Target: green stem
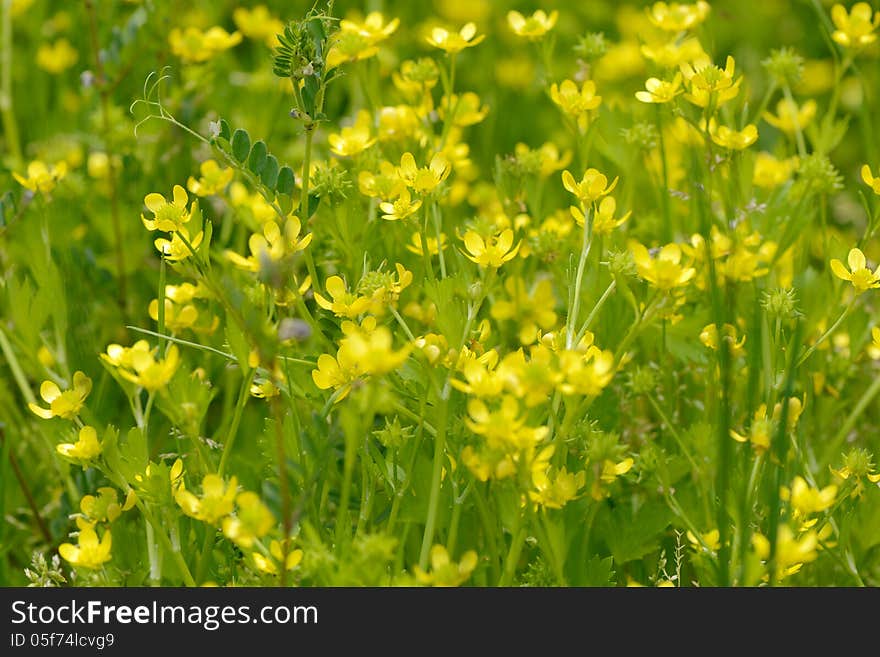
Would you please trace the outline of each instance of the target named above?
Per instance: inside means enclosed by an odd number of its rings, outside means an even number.
[[[446,446],[446,429],[449,399],[447,395],[441,395],[434,449],[431,485],[425,526],[420,553],[419,562],[421,568],[426,569],[428,565],[429,554],[433,543],[439,506],[440,492],[443,466],[445,458]]]
[[[574,345],[578,344],[597,317],[599,311],[615,289],[616,285],[616,280],[612,280],[600,298],[597,302],[574,339]]]
[[[694,473],[698,473],[700,471],[694,458],[687,448],[681,435],[675,426],[669,419],[656,399],[649,393],[645,393],[649,402],[662,421],[673,436],[680,449],[690,463]]]
[[[830,462],[834,455],[842,446],[845,442],[848,435],[861,415],[868,407],[880,391],[880,377],[875,377],[872,383],[865,391],[843,423],[838,431],[829,443],[823,455],[823,463],[826,464]]]
[[[257,369],[253,369],[243,378],[238,398],[233,413],[233,417],[229,427],[218,467],[217,474],[221,477],[223,476],[228,458],[234,444],[244,407],[249,397],[249,391]]]
[[[663,241],[668,242],[672,241],[674,231],[673,230],[669,197],[669,182],[668,167],[662,121],[662,111],[661,104],[656,104],[656,122],[659,139],[659,146],[661,159],[662,175],[661,204],[664,217],[664,222]]]
[[[857,297],[854,297],[831,327],[822,334],[817,340],[801,357],[797,362],[798,367],[802,365],[816,350],[839,326],[845,319],[853,309],[855,305]]]
[[[585,267],[591,246],[591,220],[592,208],[590,207],[585,209],[584,215],[582,247],[577,268],[574,284],[572,304],[569,315],[567,319],[566,336],[566,348],[570,349],[574,347],[575,327],[580,310],[581,292]]]
[[[2,115],[4,133],[7,148],[12,157],[12,165],[17,168],[22,164],[22,154],[17,124],[14,111],[12,85],[12,64],[13,48],[12,25],[12,0],[2,0],[2,20],[0,44],[0,111]]]

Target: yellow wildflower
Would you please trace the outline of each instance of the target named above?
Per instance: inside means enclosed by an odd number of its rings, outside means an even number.
[[[414,573],[420,583],[437,587],[453,587],[458,586],[466,581],[476,567],[478,562],[477,552],[471,550],[462,555],[460,562],[456,563],[451,560],[446,548],[439,544],[433,546],[430,551],[431,571],[427,573],[418,566],[414,567]]]
[[[465,425],[474,433],[484,438],[489,448],[509,452],[514,452],[534,447],[548,435],[549,430],[546,426],[533,427],[526,425],[526,415],[520,415],[520,407],[518,401],[513,396],[504,396],[499,407],[492,411],[481,399],[470,399],[467,406],[468,416],[464,420]]]
[[[219,26],[214,26],[203,32],[195,27],[189,27],[184,30],[177,28],[172,29],[168,38],[172,53],[177,56],[183,61],[189,63],[199,63],[207,61],[219,53],[229,49],[241,42],[242,36],[240,32],[229,33]]]
[[[880,12],[873,13],[873,19],[871,5],[866,2],[856,2],[848,14],[843,4],[835,4],[831,10],[831,17],[836,29],[831,36],[835,42],[845,47],[856,49],[861,49],[877,40],[877,36],[874,32],[880,24]]]
[[[52,381],[44,381],[40,387],[40,395],[45,402],[49,404],[49,408],[44,408],[34,403],[28,403],[29,409],[41,418],[48,419],[55,417],[72,420],[77,417],[84,404],[85,400],[92,388],[92,380],[80,371],[76,371],[73,376],[73,388],[62,392],[57,384]]]
[[[37,65],[42,69],[52,74],[60,74],[74,65],[78,59],[78,54],[67,39],[62,38],[57,40],[54,44],[44,43],[39,46],[36,57]]]
[[[291,214],[284,223],[283,231],[274,220],[263,223],[262,234],[256,233],[252,234],[248,240],[249,256],[244,257],[231,250],[227,250],[223,253],[234,265],[242,269],[253,272],[259,272],[264,266],[264,260],[278,262],[286,256],[302,251],[311,243],[312,233],[300,237],[301,223],[298,217]]]
[[[190,238],[188,230],[182,226],[172,233],[171,239],[161,237],[154,240],[154,246],[164,257],[168,262],[178,262],[184,260],[192,255],[191,249],[196,251],[203,241],[204,235],[203,231],[199,231],[194,238]]]
[[[12,173],[14,179],[27,189],[34,192],[38,191],[45,194],[51,192],[59,181],[67,175],[67,165],[64,161],[60,161],[53,165],[48,165],[41,161],[37,160],[29,163],[27,170],[27,178],[15,172]]]
[[[558,10],[551,11],[549,15],[542,10],[537,10],[531,16],[527,17],[517,11],[509,11],[507,15],[507,22],[511,29],[516,35],[533,40],[541,38],[554,27],[558,19]]]
[[[880,176],[874,177],[868,163],[862,166],[860,173],[863,181],[872,189],[875,194],[880,195]]]
[[[406,151],[401,158],[400,165],[397,170],[398,176],[417,193],[424,194],[432,191],[447,178],[451,170],[451,166],[448,160],[442,155],[438,153],[433,156],[428,166],[419,168],[412,153]]]
[[[154,215],[153,219],[147,219],[142,213],[141,218],[147,230],[154,231],[173,232],[178,230],[191,219],[192,213],[187,210],[188,195],[181,185],[173,185],[173,200],[169,203],[162,194],[154,193],[147,194],[144,199],[144,204]]]
[[[782,99],[777,104],[775,115],[765,111],[762,116],[766,121],[775,127],[789,135],[795,135],[798,130],[803,131],[815,116],[817,109],[817,103],[813,100],[809,100],[799,107],[794,102],[787,99]]]
[[[545,331],[550,329],[556,324],[557,316],[553,310],[554,298],[552,281],[548,278],[542,278],[529,289],[521,277],[512,276],[506,279],[504,286],[509,296],[508,299],[499,299],[492,305],[490,313],[495,320],[516,320],[519,326],[518,337],[523,345],[533,344],[542,334],[541,329]]]
[[[97,456],[101,453],[101,444],[98,442],[96,428],[89,426],[83,426],[78,433],[78,439],[76,443],[63,443],[56,446],[57,452],[63,456],[79,461],[89,461]]]
[[[725,148],[732,150],[743,150],[757,141],[758,136],[758,132],[755,125],[750,124],[740,131],[733,130],[725,126],[721,126],[711,133],[711,137],[714,143]]]
[[[465,255],[472,261],[482,267],[490,267],[497,268],[516,257],[522,242],[513,247],[514,234],[513,230],[508,228],[497,235],[493,235],[485,239],[476,232],[472,230],[467,231],[463,238],[465,248],[469,251]]]
[[[861,250],[857,248],[849,250],[848,259],[849,270],[837,259],[831,259],[830,265],[833,272],[839,279],[850,281],[855,289],[858,295],[870,289],[880,288],[880,266],[873,272],[867,268],[866,258]]]
[[[285,561],[283,552],[280,541],[274,539],[270,542],[269,549],[271,559],[257,552],[252,555],[256,566],[259,570],[267,574],[273,575],[278,574],[278,565]],[[303,550],[299,549],[295,549],[288,552],[286,560],[286,570],[293,570],[302,561],[303,555]]]
[[[197,179],[190,176],[187,182],[187,186],[190,192],[202,197],[221,194],[232,180],[234,172],[231,168],[221,168],[216,161],[211,158],[201,163],[200,168],[201,178]]]
[[[789,494],[789,498],[797,516],[806,516],[826,510],[834,504],[838,490],[837,486],[832,484],[821,489],[811,487],[802,477],[797,476],[793,481]]]
[[[112,542],[111,530],[107,529],[99,541],[97,534],[92,524],[78,518],[77,523],[80,528],[77,545],[66,543],[61,544],[58,549],[60,556],[74,566],[89,569],[97,569],[112,558],[111,552]]]
[[[694,28],[703,22],[710,12],[710,5],[704,0],[700,0],[694,4],[683,4],[676,2],[669,3],[663,2],[656,2],[646,11],[650,22],[657,27],[667,32],[677,33]]]
[[[256,493],[249,491],[239,493],[235,500],[238,507],[234,515],[225,518],[222,523],[222,527],[224,535],[242,548],[250,548],[256,539],[261,538],[270,532],[276,522],[274,516]]]
[[[587,126],[588,112],[598,107],[601,103],[602,97],[596,95],[596,83],[592,80],[585,80],[579,89],[573,80],[566,79],[559,86],[555,83],[551,85],[550,92],[551,100],[567,115],[576,120],[580,129],[585,130]]]
[[[567,169],[563,172],[562,179],[565,189],[574,195],[586,206],[593,204],[602,197],[610,193],[616,186],[618,182],[617,176],[609,185],[606,176],[593,168],[589,168],[585,172],[580,182],[577,182],[571,173]]]
[[[359,296],[348,291],[342,278],[338,276],[332,276],[325,282],[325,287],[332,300],[332,302],[317,292],[314,293],[315,300],[321,308],[332,311],[338,317],[355,318],[368,310],[370,302],[369,298]]]
[[[421,200],[413,201],[410,193],[408,189],[404,189],[396,200],[392,202],[384,202],[380,203],[380,209],[383,213],[383,219],[391,221],[401,220],[413,215],[418,211],[422,204]]]
[[[233,19],[239,31],[245,36],[252,39],[263,41],[268,47],[273,48],[278,46],[277,35],[283,31],[285,26],[281,20],[271,15],[266,5],[259,5],[250,9],[243,7],[236,8],[233,12]]]
[[[117,490],[111,487],[100,487],[97,491],[98,495],[83,495],[80,504],[80,509],[85,518],[91,522],[107,521],[113,522],[120,516],[122,512],[130,509],[135,505],[137,498],[134,490],[130,490],[123,505],[119,505]]]
[[[799,161],[797,157],[793,157],[781,160],[766,152],[759,152],[755,159],[753,175],[753,184],[760,188],[769,189],[773,189],[783,184],[789,180],[796,169]]]
[[[672,80],[668,82],[652,77],[646,80],[645,85],[646,90],[640,90],[635,93],[636,98],[643,103],[654,103],[661,104],[670,102],[682,91],[680,90],[682,79],[681,73],[676,73]]]
[[[463,49],[477,45],[485,38],[485,35],[476,36],[477,27],[473,22],[469,22],[462,27],[459,32],[452,32],[440,27],[435,27],[427,38],[427,42],[431,45],[440,49],[451,55],[455,55]]]
[[[788,525],[782,525],[778,528],[775,559],[778,580],[797,573],[805,563],[810,562],[817,558],[818,536],[815,530],[810,530],[797,537],[794,532]],[[758,533],[752,536],[752,546],[760,559],[765,560],[770,557],[770,541],[764,536]]]
[[[175,344],[168,348],[165,358],[157,360],[154,355],[154,350],[151,350],[146,340],[139,340],[131,348],[125,348],[115,344],[108,346],[106,354],[100,354],[103,360],[118,368],[119,375],[125,379],[150,391],[155,391],[167,385],[179,366],[179,351]]]
[[[631,216],[631,211],[626,213],[619,218],[613,218],[616,211],[616,200],[611,196],[605,196],[601,201],[596,209],[592,219],[592,228],[593,234],[600,235],[612,234],[613,230],[622,225]],[[583,226],[585,215],[577,206],[570,206],[570,212],[575,221],[578,225]]]
[[[734,80],[735,64],[733,57],[727,56],[725,68],[722,69],[708,61],[697,62],[696,64],[688,63],[683,63],[680,68],[688,84],[688,90],[685,94],[685,98],[690,102],[705,109],[713,101],[716,108],[737,96],[742,78]]]
[[[359,111],[354,124],[350,126],[342,128],[339,133],[333,133],[328,136],[328,142],[333,153],[341,157],[350,157],[362,153],[376,142],[376,138],[371,136],[371,118],[369,112],[362,110]]]
[[[695,275],[697,271],[692,267],[686,267],[681,264],[682,251],[678,244],[667,244],[659,250],[656,258],[652,257],[645,246],[632,240],[629,246],[635,262],[638,274],[645,280],[655,287],[661,290],[668,290],[678,287],[686,286]]]
[[[727,342],[730,353],[733,358],[742,355],[746,337],[744,334],[741,339],[737,340],[737,331],[736,327],[726,322],[722,327],[723,339]],[[716,352],[719,346],[717,325],[713,323],[705,326],[702,330],[699,337],[702,344]]]
[[[191,492],[183,488],[176,491],[174,499],[186,515],[209,524],[215,525],[223,518],[233,512],[233,503],[236,497],[237,479],[233,475],[227,483],[218,474],[206,474],[202,481],[202,496],[198,497]]]
[[[440,250],[445,250],[447,243],[447,237],[445,233],[440,233],[440,238],[439,243],[437,237],[427,237],[427,250],[429,255],[438,255]],[[415,231],[412,235],[410,243],[406,245],[407,250],[420,256],[423,255],[423,250],[421,234]]]

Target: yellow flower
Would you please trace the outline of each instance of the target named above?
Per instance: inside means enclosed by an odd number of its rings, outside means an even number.
[[[585,206],[589,206],[602,197],[610,193],[616,186],[618,182],[617,176],[609,185],[606,176],[593,168],[588,168],[584,174],[580,182],[577,182],[569,171],[565,170],[562,175],[562,179],[565,189],[577,197]]]
[[[821,489],[813,488],[801,477],[797,476],[793,481],[789,495],[792,506],[797,516],[806,516],[826,510],[834,504],[838,490],[837,486],[832,484]]]
[[[570,501],[576,498],[580,489],[586,484],[586,472],[569,473],[564,467],[555,472],[552,467],[547,469],[532,470],[532,483],[535,489],[529,492],[530,499],[537,504],[549,509],[561,509]],[[546,449],[552,449],[551,445]]]
[[[489,267],[498,268],[515,257],[520,249],[521,242],[513,246],[514,235],[513,230],[508,228],[504,230],[498,235],[489,236],[486,240],[473,230],[468,230],[463,237],[465,248],[469,251],[465,255],[472,261],[482,267]]]
[[[704,0],[700,0],[693,5],[676,3],[656,2],[647,10],[648,18],[652,24],[664,31],[676,33],[691,29],[702,23],[710,13],[710,5]]]
[[[395,32],[399,25],[399,19],[395,18],[386,23],[383,14],[377,11],[373,11],[368,14],[362,24],[349,19],[344,19],[340,21],[340,28],[342,31],[355,32],[364,37],[370,45],[374,45],[386,39]]]
[[[264,41],[266,45],[272,48],[278,46],[277,35],[283,31],[285,26],[281,20],[272,16],[265,5],[259,5],[249,9],[242,7],[236,8],[233,12],[233,19],[240,32],[245,36],[252,39]]]
[[[98,537],[93,525],[78,518],[77,523],[80,528],[77,545],[66,543],[61,544],[58,549],[60,556],[74,566],[90,569],[97,569],[112,558],[111,552],[112,542],[111,530],[107,529],[99,541]]]
[[[60,74],[74,65],[78,59],[78,54],[67,39],[61,38],[53,44],[44,43],[39,46],[36,59],[38,67],[52,74]]]
[[[744,345],[747,337],[744,334],[741,339],[737,340],[737,332],[736,327],[726,322],[722,328],[724,340],[728,343],[731,356],[736,357],[742,354]],[[703,345],[715,351],[719,348],[717,325],[713,323],[705,326],[702,330],[699,337]]]
[[[443,50],[448,54],[454,55],[466,48],[474,46],[480,43],[485,37],[485,35],[475,36],[477,28],[473,22],[469,22],[464,25],[458,33],[449,31],[440,27],[435,27],[426,41],[431,45]]]
[[[234,172],[231,168],[221,168],[215,160],[210,159],[201,163],[200,168],[201,178],[198,180],[191,176],[188,178],[187,186],[190,192],[202,197],[221,194],[232,180]]]
[[[27,178],[15,172],[12,173],[14,179],[27,189],[36,192],[49,193],[54,189],[58,181],[65,177],[67,173],[67,165],[64,161],[60,161],[53,165],[48,165],[41,161],[37,160],[29,163],[27,170]]]
[[[783,184],[789,180],[796,169],[798,165],[799,161],[797,157],[793,157],[783,160],[779,160],[769,153],[765,152],[761,152],[756,155],[753,174],[753,184],[758,187],[766,189],[773,189]]]
[[[708,55],[705,52],[699,40],[695,37],[690,37],[683,40],[664,41],[653,43],[647,43],[641,46],[640,52],[647,59],[664,68],[676,68],[685,63],[692,63],[708,59]]]
[[[92,388],[92,380],[80,371],[76,371],[73,376],[73,388],[62,392],[56,383],[46,380],[40,385],[40,397],[49,404],[49,408],[44,408],[34,403],[28,403],[29,409],[41,418],[48,419],[55,417],[72,420],[77,417],[84,404],[85,400]]]
[[[457,379],[450,379],[450,385],[454,388],[474,397],[483,398],[490,398],[499,396],[502,392],[505,382],[499,371],[495,369],[498,359],[497,351],[491,350],[481,357],[469,360],[461,366],[460,370],[467,382],[463,382]]]
[[[367,317],[359,328],[352,323],[347,327],[346,337],[342,339],[336,357],[326,354],[319,356],[316,369],[312,371],[312,377],[316,386],[321,389],[334,388],[337,402],[345,398],[356,380],[369,375],[381,375],[396,369],[405,361],[412,347],[407,346],[397,352],[392,349],[393,337],[390,330],[384,326],[377,327],[375,317]]]
[[[870,289],[880,288],[880,266],[873,272],[867,268],[866,258],[861,250],[857,248],[852,248],[848,255],[848,260],[849,270],[837,259],[831,259],[830,265],[833,272],[839,279],[850,281],[855,289],[858,295]]]
[[[463,555],[459,563],[452,562],[445,546],[437,544],[433,546],[430,551],[431,571],[427,573],[418,566],[414,567],[414,574],[420,583],[437,587],[455,587],[465,582],[476,567],[478,562],[477,552],[470,550]]]
[[[173,232],[178,230],[191,219],[192,214],[187,209],[188,195],[181,185],[173,185],[173,200],[169,203],[162,194],[152,193],[145,196],[144,201],[145,206],[154,214],[153,219],[147,219],[142,213],[141,218],[144,225],[150,231],[158,230],[165,232]]]
[[[689,86],[689,90],[684,97],[690,102],[705,109],[714,99],[714,107],[719,107],[737,96],[742,77],[734,81],[735,63],[734,58],[728,55],[724,70],[707,60],[695,63],[683,63],[680,68]]]
[[[97,437],[97,433],[94,427],[88,426],[83,426],[78,433],[78,439],[76,443],[63,443],[56,446],[57,452],[63,456],[80,461],[88,461],[94,458],[100,454],[102,449]]]
[[[242,34],[236,31],[231,34],[219,26],[214,26],[203,32],[195,27],[189,27],[183,31],[177,27],[171,30],[168,40],[173,54],[179,57],[183,61],[189,63],[199,63],[207,61],[217,54],[233,47],[242,41]]]
[[[246,491],[239,494],[235,499],[238,508],[235,514],[224,519],[222,525],[224,535],[242,548],[250,548],[256,539],[261,538],[270,532],[276,522],[274,516],[256,493],[250,491]]]
[[[179,366],[179,351],[175,344],[168,348],[165,358],[156,360],[154,354],[146,340],[140,340],[130,348],[123,348],[118,345],[109,345],[106,355],[102,354],[103,359],[119,368],[118,373],[125,379],[150,391],[155,391],[167,385]]]
[[[736,131],[731,129],[726,126],[721,126],[711,133],[712,141],[722,147],[733,150],[743,150],[753,144],[758,139],[758,132],[755,125],[750,124],[740,131]]]
[[[872,341],[868,348],[869,354],[873,359],[880,359],[880,326],[875,326],[871,328],[872,337]]]
[[[397,167],[389,161],[382,161],[379,166],[379,172],[361,171],[358,176],[358,187],[361,194],[373,198],[377,198],[385,200],[397,198],[406,187],[406,183],[399,177]]]
[[[699,537],[695,535],[689,530],[687,531],[686,536],[695,549],[707,549],[713,552],[719,550],[721,546],[720,541],[720,532],[717,528],[705,533],[701,533]]]
[[[370,113],[361,109],[356,118],[355,123],[351,126],[342,128],[339,133],[333,133],[328,136],[328,142],[333,153],[341,157],[350,157],[362,153],[376,142],[376,138],[370,135],[371,121]]]
[[[231,477],[228,483],[216,474],[206,474],[202,482],[202,496],[198,497],[191,492],[183,488],[178,489],[175,494],[175,500],[186,515],[209,524],[215,525],[223,518],[233,512],[233,504],[236,496],[237,480],[235,476]]]
[[[507,22],[511,29],[516,35],[533,40],[541,38],[554,27],[558,19],[558,10],[551,11],[549,15],[542,10],[537,10],[532,15],[527,18],[517,11],[509,11],[507,15]]]
[[[848,14],[843,4],[835,4],[831,10],[831,17],[836,29],[831,36],[835,42],[845,47],[856,49],[860,49],[874,42],[878,38],[874,32],[880,24],[880,12],[874,13],[873,18],[871,5],[866,2],[855,3]]]
[[[302,251],[311,243],[312,232],[300,238],[301,223],[298,217],[291,214],[284,223],[283,232],[276,222],[271,220],[263,224],[262,234],[255,233],[250,236],[248,243],[250,255],[246,258],[231,250],[227,250],[223,253],[234,265],[248,271],[259,272],[266,265],[265,260],[272,262],[278,262],[286,256]]]
[[[416,213],[422,204],[421,200],[412,201],[411,195],[408,189],[404,189],[398,198],[393,202],[386,202],[380,203],[380,209],[383,213],[383,219],[391,221],[400,220],[404,219]]]
[[[631,211],[616,219],[614,217],[616,210],[616,200],[611,196],[605,196],[601,201],[596,209],[592,219],[592,230],[594,234],[601,235],[606,235],[611,233],[616,228],[622,225],[631,216]],[[577,206],[570,206],[570,213],[578,225],[583,226],[585,215]]]
[[[446,120],[451,108],[452,118],[452,125],[456,127],[467,127],[483,121],[490,111],[488,105],[482,105],[479,96],[471,91],[460,95],[443,96],[437,113],[441,119]]]
[[[264,573],[273,575],[278,573],[278,565],[285,561],[280,541],[274,539],[270,542],[269,551],[272,558],[270,559],[261,554],[256,552],[252,555],[257,568]],[[286,570],[293,570],[302,561],[303,555],[303,550],[299,549],[295,549],[288,552],[286,560]]]
[[[676,73],[672,80],[668,82],[652,77],[646,80],[645,84],[646,90],[637,91],[635,95],[638,100],[644,103],[655,103],[660,104],[672,101],[682,91],[680,90],[682,79],[681,73]]]
[[[315,300],[320,307],[331,311],[338,317],[355,318],[368,310],[370,303],[370,298],[362,297],[348,291],[342,278],[338,276],[332,276],[325,282],[325,287],[332,300],[332,302],[317,292],[314,293]]]
[[[798,572],[805,563],[813,561],[817,558],[818,536],[815,530],[810,530],[797,537],[794,532],[788,525],[782,525],[778,528],[775,559],[778,579],[782,579]],[[752,545],[759,559],[765,560],[770,557],[770,541],[764,536],[758,533],[752,536]]]
[[[545,426],[533,427],[526,425],[526,415],[521,416],[519,402],[513,396],[504,396],[498,409],[492,411],[481,399],[470,399],[467,406],[469,416],[464,419],[465,424],[474,434],[484,437],[489,448],[509,452],[529,449],[541,442],[549,434],[549,429]]]
[[[440,233],[439,245],[436,237],[427,237],[427,250],[429,255],[437,255],[441,249],[445,250],[447,243],[447,237],[445,233]],[[412,234],[410,243],[406,245],[407,250],[420,256],[423,255],[422,239],[420,233],[416,232]]]
[[[582,130],[586,129],[588,116],[588,112],[598,107],[601,103],[602,97],[596,95],[596,83],[592,80],[585,80],[579,89],[573,80],[566,79],[560,85],[552,84],[550,90],[551,100],[566,114],[570,116],[578,122],[578,126]]]
[[[509,298],[496,300],[491,308],[490,315],[497,320],[516,320],[519,326],[518,335],[521,343],[526,345],[534,343],[541,335],[540,329],[547,330],[553,328],[557,320],[557,315],[553,310],[554,298],[552,281],[548,278],[542,278],[529,289],[522,277],[512,276],[505,281],[504,286]]]
[[[560,353],[560,368],[564,376],[564,380],[558,387],[559,391],[566,395],[596,396],[609,384],[614,374],[614,355],[609,351],[600,349],[592,344],[592,334],[588,334],[577,348],[573,350],[565,350]],[[585,344],[590,344],[586,348],[582,349]]]
[[[876,177],[873,176],[871,169],[867,163],[861,167],[861,175],[862,179],[867,185],[871,187],[874,193],[880,195],[880,176]]]
[[[616,462],[610,459],[605,459],[602,463],[597,477],[593,480],[593,484],[591,490],[591,495],[596,501],[601,500],[610,495],[609,486],[615,482],[617,478],[627,473],[632,469],[634,462],[633,458],[628,457]]]
[[[799,130],[804,130],[814,117],[817,110],[817,103],[813,100],[809,100],[800,107],[795,103],[786,99],[782,99],[777,103],[776,116],[768,112],[764,112],[762,116],[770,124],[789,135],[794,135]]]
[[[80,504],[80,509],[85,518],[90,522],[108,521],[112,523],[124,512],[134,507],[137,497],[134,490],[130,489],[123,506],[119,504],[117,490],[111,487],[99,487],[97,496],[89,495],[83,495]]]
[[[190,248],[197,250],[203,240],[204,235],[203,231],[199,231],[195,238],[190,238],[188,231],[185,227],[181,226],[172,235],[170,240],[163,237],[157,238],[154,242],[154,246],[164,257],[168,262],[178,262],[184,260],[192,255]],[[184,240],[190,241],[188,246]]]
[[[697,271],[692,267],[686,267],[681,264],[682,252],[680,246],[674,243],[666,245],[659,250],[656,259],[652,257],[645,246],[635,241],[630,241],[630,250],[633,256],[638,274],[645,280],[655,287],[661,290],[668,290],[678,287],[686,286],[695,275]]]
[[[447,178],[451,170],[451,166],[448,160],[442,155],[438,153],[433,156],[428,167],[418,167],[411,152],[405,152],[401,158],[400,165],[397,170],[398,176],[410,187],[417,193],[424,194],[432,191]]]

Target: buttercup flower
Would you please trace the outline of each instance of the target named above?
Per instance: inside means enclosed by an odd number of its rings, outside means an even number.
[[[874,177],[869,164],[864,164],[860,171],[862,179],[873,191],[875,194],[880,195],[880,176]]]
[[[681,73],[676,73],[672,80],[668,82],[653,77],[646,80],[645,85],[646,90],[638,91],[635,94],[636,98],[643,103],[656,103],[661,104],[671,102],[680,92],[682,78]]]
[[[700,0],[694,4],[656,2],[646,11],[650,22],[664,31],[676,33],[694,28],[704,21],[710,12],[710,5],[704,0]]]
[[[97,433],[94,427],[89,426],[85,426],[79,431],[77,443],[64,443],[56,446],[57,452],[63,456],[80,461],[88,461],[98,456],[101,452],[101,446],[97,438]]]
[[[169,202],[165,197],[157,193],[148,194],[144,199],[144,204],[154,214],[153,219],[147,219],[144,215],[140,216],[144,225],[150,231],[158,230],[165,232],[173,232],[178,230],[191,219],[191,213],[187,209],[188,197],[185,190],[179,185],[174,185],[173,190],[173,200]]]
[[[434,545],[430,550],[431,571],[427,573],[416,565],[414,572],[419,582],[423,584],[439,587],[453,587],[458,586],[466,581],[476,567],[478,562],[477,552],[471,550],[466,552],[458,563],[452,562],[444,545]]]
[[[74,65],[78,59],[78,53],[66,38],[61,38],[52,44],[46,43],[41,44],[37,51],[37,65],[42,69],[52,74],[60,74]]]
[[[576,181],[572,174],[567,170],[563,172],[562,179],[565,189],[574,195],[586,206],[590,205],[604,196],[610,193],[616,186],[618,182],[617,176],[609,185],[606,176],[593,168],[589,168],[585,172],[580,182]]]
[[[756,126],[750,124],[740,131],[736,131],[731,129],[726,126],[721,126],[711,133],[712,141],[718,145],[731,150],[743,150],[757,141],[758,133]]]
[[[517,11],[509,11],[507,15],[507,22],[513,32],[519,36],[527,38],[532,40],[541,38],[555,26],[558,18],[558,10],[551,11],[549,15],[542,10],[537,10],[531,16],[527,17]]]
[[[861,250],[857,248],[852,248],[848,255],[848,260],[849,270],[837,259],[831,259],[830,265],[833,272],[838,278],[851,282],[858,295],[870,289],[880,288],[880,266],[873,272],[867,268],[866,258]]]
[[[66,543],[61,544],[58,549],[59,554],[72,565],[88,569],[97,569],[112,558],[111,552],[112,544],[112,536],[109,529],[105,530],[100,540],[92,524],[86,522],[81,519],[76,519],[80,529],[77,545]]]
[[[15,172],[12,173],[14,179],[27,189],[35,192],[48,193],[54,189],[58,181],[65,177],[67,173],[67,164],[63,161],[59,162],[54,165],[48,165],[41,161],[37,160],[29,163],[27,170],[27,176],[25,177]]]
[[[203,197],[221,194],[232,180],[235,172],[230,168],[221,168],[215,160],[210,159],[201,163],[200,168],[201,177],[198,179],[190,176],[187,182],[187,186],[190,192]]]
[[[646,248],[638,242],[631,242],[630,247],[639,275],[655,287],[661,290],[670,290],[676,287],[685,286],[696,275],[696,270],[692,267],[682,266],[681,261],[682,255],[681,248],[676,244],[668,244],[660,249],[656,257],[652,257]]]
[[[467,231],[463,238],[465,248],[469,251],[465,255],[472,261],[483,267],[492,267],[497,268],[506,262],[513,259],[517,254],[522,242],[513,247],[514,234],[512,229],[505,229],[500,234],[491,236],[485,239],[476,232],[472,230]]]
[[[189,63],[201,63],[207,61],[216,55],[237,45],[242,39],[242,34],[238,32],[229,33],[219,26],[214,26],[204,32],[194,27],[189,27],[184,30],[175,27],[170,31],[168,39],[173,54],[180,57],[182,61]]]
[[[188,490],[181,488],[175,494],[175,500],[185,514],[198,520],[214,525],[233,511],[233,502],[236,496],[237,479],[233,476],[227,483],[219,476],[215,474],[207,474],[202,480],[202,496],[198,497]]]
[[[73,374],[73,388],[62,392],[56,383],[47,380],[40,385],[40,397],[50,405],[48,409],[33,403],[28,404],[29,409],[38,416],[48,420],[54,417],[71,420],[75,419],[84,405],[85,400],[92,388],[92,380],[79,370]]]
[[[871,5],[866,2],[856,2],[848,14],[843,4],[835,4],[831,10],[831,17],[836,29],[831,36],[835,42],[845,47],[856,49],[861,49],[877,40],[875,31],[880,24],[880,11],[873,13],[873,19]]]
[[[470,21],[462,27],[459,32],[452,32],[440,27],[435,27],[427,39],[429,44],[442,50],[449,54],[453,55],[468,47],[472,47],[480,43],[485,37],[485,35],[476,36],[476,25]]]

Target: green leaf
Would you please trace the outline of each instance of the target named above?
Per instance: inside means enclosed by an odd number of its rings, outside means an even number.
[[[243,163],[247,158],[250,151],[251,145],[250,137],[247,131],[243,129],[237,129],[232,136],[231,147],[232,145],[232,153],[236,160]]]
[[[243,371],[249,370],[248,362],[248,358],[250,350],[245,336],[234,320],[227,314],[226,328],[225,332],[227,341],[231,352],[235,357]]]
[[[276,190],[278,194],[292,195],[295,185],[295,175],[291,167],[284,165],[279,171],[276,186]]]
[[[228,122],[224,119],[220,119],[220,128],[219,137],[229,141],[231,137],[231,129]]]
[[[587,587],[605,587],[614,585],[614,579],[613,560],[611,556],[603,558],[598,555],[594,555],[582,565],[582,571],[577,585]]]
[[[251,149],[247,165],[251,172],[257,175],[261,173],[267,160],[267,147],[264,141],[260,140],[254,143]]]
[[[279,165],[277,160],[274,155],[269,155],[266,159],[260,175],[263,184],[270,189],[274,190],[276,185],[279,173]]]
[[[313,195],[309,195],[309,199],[307,217],[301,219],[306,220],[314,215],[319,205],[320,201],[320,197]]]
[[[635,511],[629,503],[614,507],[603,506],[597,514],[595,524],[596,538],[602,538],[608,546],[616,563],[621,564],[637,559],[657,548],[657,537],[665,531],[671,519],[671,512],[662,502],[655,501],[644,504]]]

